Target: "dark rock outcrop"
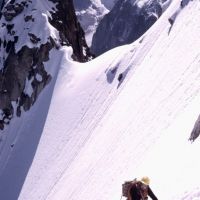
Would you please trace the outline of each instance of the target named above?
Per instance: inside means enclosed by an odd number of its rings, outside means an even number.
[[[2,12],[4,16],[6,21],[10,21],[19,14],[23,11],[25,5],[26,7],[27,5],[26,1],[23,2],[14,4],[7,4],[7,6],[5,6],[5,8],[3,12]]]
[[[125,1],[123,0],[119,0],[115,5],[111,11],[106,15],[104,17],[99,24],[97,28],[96,32],[93,37],[91,49],[95,54],[95,55],[99,55],[117,46],[126,44],[131,43],[136,40],[147,30],[151,27],[162,14],[162,5],[161,1],[157,0],[149,1],[137,1],[129,0]]]
[[[198,136],[199,138],[200,132],[200,115],[199,115],[195,123],[192,131],[189,139],[191,141],[193,141],[197,139]]]
[[[75,11],[73,3],[73,0],[69,0],[65,1],[61,0],[50,0],[50,1],[58,3],[56,5],[57,11],[55,12],[51,12],[53,18],[49,18],[50,23],[59,31],[62,45],[67,45],[72,46],[73,50],[73,56],[72,54],[73,59],[77,61],[84,62],[88,60],[90,57],[90,60],[93,56],[90,52],[85,40],[85,34],[78,21],[76,17]]]
[[[5,3],[5,0],[0,0],[0,19],[2,15],[2,12],[1,11]]]
[[[95,31],[97,26],[98,26],[99,22],[103,17],[103,16],[109,12],[109,10],[102,4],[101,0],[96,1],[90,0],[74,0],[74,7],[75,5],[76,14],[81,25],[84,30],[86,38],[87,43],[90,47],[91,45],[92,37]],[[109,2],[112,2],[114,0],[109,0]]]
[[[71,46],[73,50],[72,58],[77,61],[84,62],[93,58],[93,57],[85,41],[83,30],[77,20],[74,9],[72,0],[68,0],[64,1],[60,0],[44,0],[38,4],[36,2],[41,0],[30,1],[13,0],[5,4],[2,10],[2,15],[0,23],[1,30],[0,35],[0,130],[3,130],[5,127],[15,115],[19,117],[23,111],[28,111],[35,102],[38,96],[49,82],[51,81],[52,76],[45,67],[45,62],[49,61],[49,54],[52,49],[57,49],[59,52],[59,48],[64,45]],[[49,24],[53,27],[41,34],[34,32],[38,28],[33,28],[40,23],[46,23],[38,25],[40,27],[44,26],[48,28],[47,24]],[[43,10],[47,4],[47,18],[40,11],[41,8],[36,7],[39,5],[44,6]],[[58,34],[57,38],[52,36],[51,31],[52,29],[56,30]],[[49,5],[55,5],[50,9]],[[48,16],[50,12],[52,16]]]

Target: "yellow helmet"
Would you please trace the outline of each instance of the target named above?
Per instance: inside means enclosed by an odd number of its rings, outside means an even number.
[[[139,180],[139,181],[146,185],[149,185],[150,184],[150,180],[149,177],[145,176],[143,177]]]

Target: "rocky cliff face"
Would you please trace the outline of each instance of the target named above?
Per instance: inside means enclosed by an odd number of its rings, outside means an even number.
[[[3,6],[4,6],[5,0],[0,0],[0,11],[2,10]],[[2,15],[2,13],[1,12],[0,13],[0,19]]]
[[[145,0],[147,1],[141,0],[129,0],[125,1],[123,0],[119,0],[115,5],[111,11],[106,15],[104,17],[99,24],[97,28],[96,32],[93,37],[92,42],[91,50],[97,55],[99,55],[114,47],[130,43],[134,41],[139,38],[142,34],[151,27],[161,15],[163,11],[162,7],[164,2],[167,0],[160,1],[162,0]]]
[[[116,2],[117,0],[74,0],[74,4],[76,12],[76,14],[85,32],[86,40],[88,45],[91,46],[92,39],[94,32],[95,32],[98,25],[101,20],[112,8]]]
[[[80,23],[83,28],[85,32],[87,43],[89,46],[91,45],[92,37],[94,33],[95,32],[100,20],[102,19],[104,15],[108,13],[109,11],[100,0],[84,0],[86,1],[80,0],[74,0],[74,5],[76,10],[76,14]],[[112,3],[112,0],[111,1]]]
[[[56,12],[51,12],[51,18],[49,18],[49,22],[59,31],[59,35],[61,40],[61,45],[67,45],[72,46],[73,50],[73,56],[72,54],[73,59],[80,62],[84,62],[91,58],[93,56],[90,52],[85,40],[85,34],[81,26],[76,17],[75,11],[73,3],[73,0],[68,0],[64,1],[60,0],[48,0],[54,2],[56,5]]]
[[[43,89],[52,79],[52,74],[47,69],[46,63],[49,59],[49,54],[51,50],[59,49],[63,45],[71,46],[73,49],[73,53],[72,58],[77,61],[84,62],[91,59],[92,56],[86,43],[83,30],[77,20],[74,9],[72,0],[68,0],[64,1],[60,0],[33,0],[11,0],[6,2],[2,10],[2,14],[0,22],[1,29],[0,30],[0,130],[4,129],[5,125],[8,124],[14,115],[20,116],[22,111],[28,111],[37,99],[38,96]]]

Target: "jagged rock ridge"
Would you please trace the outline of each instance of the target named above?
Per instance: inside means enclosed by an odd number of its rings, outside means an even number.
[[[75,11],[73,3],[73,0],[68,0],[63,2],[62,0],[48,0],[58,4],[56,4],[56,12],[51,12],[52,16],[53,17],[49,18],[49,22],[59,31],[59,35],[61,40],[61,44],[63,45],[67,45],[72,46],[73,50],[73,54],[72,57],[77,61],[84,62],[93,57],[93,56],[90,52],[85,40],[85,34],[81,26],[76,17]]]
[[[83,0],[74,0],[74,4],[77,16],[79,21],[85,32],[85,34],[86,40],[88,45],[91,46],[92,39],[94,32],[95,32],[98,25],[101,20],[112,8],[116,2],[118,0]]]
[[[93,37],[92,42],[91,50],[97,55],[99,55],[117,46],[127,44],[132,42],[139,38],[142,34],[152,26],[161,15],[163,11],[163,4],[167,0],[160,1],[162,0],[152,0],[148,1],[138,0],[140,1],[132,0],[126,0],[128,1],[119,0],[115,5],[111,11],[106,15],[104,17],[99,24],[97,28],[96,32]]]
[[[0,32],[0,110],[0,130],[4,129],[6,123],[8,124],[14,115],[20,116],[22,111],[27,111],[35,102],[38,96],[43,89],[52,79],[52,75],[47,68],[46,63],[49,59],[49,54],[52,49],[59,49],[62,45],[72,46],[73,50],[72,58],[77,61],[84,62],[91,59],[93,56],[90,52],[85,40],[83,31],[77,20],[74,9],[72,0],[68,0],[64,1],[60,0],[43,0],[42,2],[39,0],[32,1],[32,0],[25,1],[21,0],[11,0],[6,2],[2,10],[2,14],[0,22],[1,29]]]
[[[76,10],[76,14],[80,23],[83,28],[85,32],[87,43],[89,46],[91,45],[92,37],[100,20],[102,19],[104,15],[108,13],[109,11],[101,2],[100,0],[84,0],[86,1],[78,0],[74,0],[74,5]]]

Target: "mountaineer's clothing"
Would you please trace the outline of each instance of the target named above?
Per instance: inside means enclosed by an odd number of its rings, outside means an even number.
[[[131,200],[146,200],[148,199],[148,195],[152,200],[158,200],[157,198],[151,189],[148,185],[145,185],[140,182],[136,182],[130,189],[130,194]]]

